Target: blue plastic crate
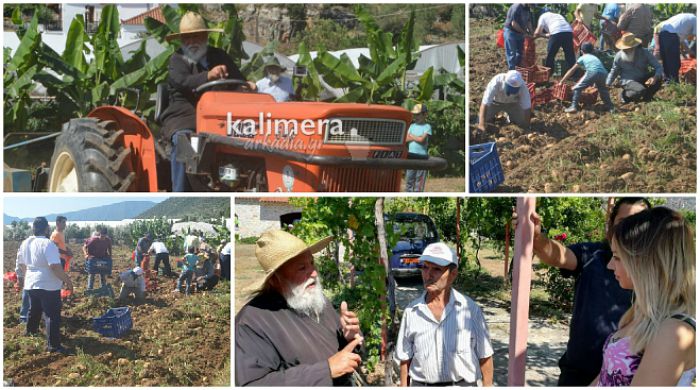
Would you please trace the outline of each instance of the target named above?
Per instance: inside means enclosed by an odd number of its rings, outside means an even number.
[[[102,259],[98,258],[93,258],[87,260],[85,264],[86,271],[90,274],[111,274],[112,268],[112,264],[113,262],[111,258],[106,258]]]
[[[504,177],[503,172],[494,141],[489,143],[480,144],[470,146],[469,150],[470,176],[469,189],[470,193],[477,193],[490,192],[496,189],[498,185],[504,182]]]
[[[93,319],[93,329],[105,337],[119,338],[128,333],[132,326],[131,310],[127,307],[119,307],[117,308],[109,308],[105,315]]]

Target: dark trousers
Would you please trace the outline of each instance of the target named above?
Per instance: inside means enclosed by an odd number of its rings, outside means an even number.
[[[26,290],[29,295],[30,303],[28,319],[26,329],[27,333],[38,333],[40,321],[43,313],[44,315],[47,338],[47,347],[49,351],[54,351],[61,348],[60,323],[61,323],[61,304],[60,290],[51,291],[38,289]]]
[[[231,270],[231,264],[230,260],[231,256],[230,255],[226,255],[220,254],[219,260],[220,258],[221,272],[221,279],[228,280],[230,280]]]
[[[598,372],[588,372],[569,366],[568,361],[567,353],[565,353],[558,362],[560,369],[560,374],[557,385],[570,387],[575,386],[589,386],[598,374]]]
[[[625,100],[628,101],[650,101],[655,94],[661,87],[661,82],[659,81],[648,87],[643,84],[655,74],[651,73],[646,76],[646,78],[640,81],[629,80],[624,84],[622,93]]]
[[[678,82],[679,71],[681,66],[680,53],[680,39],[678,34],[672,33],[665,31],[661,31],[659,34],[659,44],[660,52],[665,78],[668,80]]]
[[[545,62],[545,66],[554,69],[554,64],[556,56],[560,48],[564,51],[565,60],[567,65],[567,69],[570,69],[576,62],[573,40],[573,32],[562,32],[550,36],[548,41],[547,52],[547,56]]]
[[[189,142],[189,138],[194,131],[189,129],[177,130],[172,136],[171,141],[173,146],[171,152],[171,170],[172,192],[186,192],[190,190],[189,182],[188,182],[186,174],[186,164],[183,162],[178,162],[176,159],[178,147],[178,143]]]
[[[157,273],[161,261],[163,262],[164,274],[170,276],[172,273],[169,261],[169,254],[167,253],[158,253],[155,257],[154,268],[153,268]]]
[[[410,387],[476,387],[478,383],[474,382],[466,382],[465,380],[461,380],[456,382],[449,382],[431,383],[427,383],[418,381],[410,380]]]
[[[506,59],[509,70],[514,70],[516,66],[518,66],[522,60],[524,48],[524,42],[525,38],[524,35],[517,32],[509,28],[504,28],[504,40],[506,55]]]

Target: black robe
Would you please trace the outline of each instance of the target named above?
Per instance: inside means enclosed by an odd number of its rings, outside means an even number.
[[[169,105],[163,114],[161,135],[169,141],[175,131],[183,129],[190,129],[195,130],[196,122],[196,114],[195,109],[197,100],[193,91],[201,85],[207,82],[207,74],[209,70],[218,65],[226,65],[228,73],[228,79],[234,79],[245,80],[243,75],[226,52],[220,49],[209,46],[206,55],[206,67],[201,63],[205,62],[201,60],[196,64],[189,62],[182,53],[181,49],[173,54],[169,62],[168,87],[170,96]]]
[[[276,292],[265,292],[260,294],[242,308],[235,318],[235,386],[350,386],[350,374],[332,380],[327,359],[348,344],[342,334],[339,315],[328,301],[321,314],[319,321],[298,313],[288,307],[283,297]]]

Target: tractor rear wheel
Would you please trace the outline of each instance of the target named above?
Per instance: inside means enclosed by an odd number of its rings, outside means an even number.
[[[112,121],[103,121],[93,118],[81,118],[71,120],[63,126],[62,134],[57,137],[51,164],[49,187],[49,192],[104,192],[127,191],[137,175],[133,171],[130,156],[130,150],[124,146],[123,130],[116,128],[116,123]]]

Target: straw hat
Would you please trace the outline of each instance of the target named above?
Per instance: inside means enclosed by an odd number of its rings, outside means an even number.
[[[634,33],[628,32],[621,36],[621,38],[617,40],[615,44],[616,48],[620,50],[629,49],[637,46],[642,43],[641,39],[635,37]]]
[[[416,114],[420,114],[427,113],[427,107],[425,104],[419,103],[414,105],[411,111],[411,113]]]
[[[268,279],[282,266],[287,262],[297,256],[307,251],[313,254],[318,252],[325,248],[333,238],[330,236],[307,246],[304,241],[291,234],[281,230],[274,230],[263,233],[256,243],[256,257],[265,274],[263,278],[255,282],[246,289],[250,291],[257,291],[263,288]]]
[[[185,14],[181,19],[179,27],[179,33],[173,33],[166,36],[166,40],[171,41],[169,40],[178,39],[186,35],[204,32],[224,32],[224,29],[213,29],[207,28],[206,23],[203,17],[196,13],[190,11]]]

